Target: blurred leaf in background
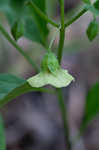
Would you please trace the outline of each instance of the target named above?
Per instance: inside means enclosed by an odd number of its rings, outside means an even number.
[[[32,8],[32,12],[28,9],[27,8],[25,5],[25,3],[28,1],[26,0],[1,0],[0,5],[0,12],[2,12],[6,15],[10,25],[13,26],[18,19],[20,23],[21,19],[24,23],[25,33],[24,31],[24,36],[31,40],[36,41],[34,42],[38,42],[44,45],[45,47],[45,42],[47,38],[48,33],[47,22],[38,16],[35,11],[34,12]],[[37,0],[32,0],[37,6],[38,4],[39,9],[45,13],[46,15],[46,0],[44,0],[40,1],[42,0],[35,1]],[[31,13],[31,17],[30,15]]]
[[[85,129],[90,122],[98,115],[99,115],[99,82],[98,82],[90,89],[86,98],[85,111],[84,119],[81,126],[83,130],[84,129]]]

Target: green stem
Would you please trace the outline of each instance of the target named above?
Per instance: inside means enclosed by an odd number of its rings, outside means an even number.
[[[85,13],[88,11],[88,10],[84,8],[83,10],[82,10],[75,16],[66,23],[65,24],[65,28],[72,24],[74,22],[79,18]]]
[[[61,63],[62,56],[64,44],[65,34],[65,29],[64,16],[64,0],[59,0],[60,4],[61,14],[61,23],[60,34],[60,38],[59,42],[58,53],[57,55],[60,65]]]
[[[66,23],[65,24],[65,28],[72,24],[74,22],[78,19],[90,9],[86,8],[83,8],[80,12]],[[93,5],[93,7],[95,3],[94,1]]]
[[[71,150],[71,145],[69,137],[69,130],[68,125],[67,121],[68,123],[67,117],[66,108],[64,102],[62,91],[61,89],[56,89],[59,103],[60,109],[61,111],[62,121],[63,119],[64,131],[66,143],[66,147],[68,147],[68,150]]]
[[[64,8],[64,0],[59,0],[61,13],[61,28],[64,29],[64,15],[65,17]]]
[[[39,71],[38,67],[33,61],[26,53],[26,51],[25,53],[23,49],[22,51],[22,48],[12,39],[8,33],[3,27],[0,23],[0,31],[4,36],[16,49],[26,60],[30,63],[37,73]]]
[[[65,29],[60,29],[60,38],[59,42],[58,53],[57,55],[60,65],[61,63],[62,56],[64,44],[65,34]]]
[[[59,24],[56,23],[49,18],[48,17],[48,16],[43,13],[35,4],[33,1],[30,1],[26,3],[27,5],[32,7],[37,14],[43,19],[52,25],[57,28],[59,28]]]
[[[71,150],[71,143],[69,137],[69,130],[68,126],[67,115],[65,106],[62,93],[62,89],[57,89],[56,88],[58,97],[60,109],[63,122],[64,127],[65,141],[66,145],[68,150]],[[60,4],[61,14],[61,24],[60,33],[60,37],[58,51],[58,58],[60,65],[61,63],[62,57],[64,44],[65,36],[65,30],[64,15],[64,0],[59,0]]]

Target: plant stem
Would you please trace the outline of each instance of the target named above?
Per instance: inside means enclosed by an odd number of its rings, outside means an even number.
[[[71,144],[69,138],[69,130],[68,125],[67,121],[68,123],[66,110],[63,97],[62,90],[60,89],[56,89],[59,103],[61,114],[63,122],[64,128],[65,140],[66,140],[65,144],[66,142],[66,148],[67,146],[68,150],[71,150]]]
[[[16,49],[26,60],[30,63],[37,73],[39,70],[39,69],[37,65],[36,66],[35,62],[33,62],[33,60],[25,53],[27,52],[23,52],[25,51],[14,41],[3,27],[0,23],[0,31],[4,36]]]
[[[65,16],[64,9],[64,0],[59,0],[60,5],[61,17],[61,28],[64,29],[64,14]]]
[[[62,89],[56,89],[59,103],[61,113],[64,127],[65,140],[67,149],[70,150],[71,150],[71,143],[69,137],[69,130],[68,126],[67,115],[65,106],[62,93]],[[62,57],[64,44],[65,36],[65,30],[64,15],[64,0],[59,0],[60,4],[61,14],[61,24],[60,33],[60,37],[58,51],[58,58],[60,65],[61,63]]]
[[[85,7],[86,8],[84,8],[75,16],[66,23],[65,24],[65,28],[72,24],[74,22],[78,19],[89,10],[90,11],[89,9]],[[96,2],[93,2],[93,7],[95,3]]]
[[[38,15],[43,19],[52,25],[57,28],[59,28],[59,24],[56,23],[49,18],[48,17],[48,16],[43,13],[35,4],[33,1],[30,1],[26,3],[28,5],[26,6],[31,6]]]
[[[65,24],[65,28],[72,24],[74,22],[79,18],[85,13],[88,11],[88,10],[84,8],[83,10],[82,10],[75,16],[66,23]]]
[[[64,44],[65,34],[65,29],[60,29],[60,37],[59,44],[57,57],[58,57],[59,64],[61,64],[62,55],[63,51]]]
[[[57,58],[58,56],[59,63],[61,63],[62,56],[64,44],[65,34],[65,29],[64,16],[64,0],[59,0],[60,4],[61,9],[60,7],[61,11],[61,24],[60,33],[60,37],[59,44]]]

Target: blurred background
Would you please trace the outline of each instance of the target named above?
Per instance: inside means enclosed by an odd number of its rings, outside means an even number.
[[[62,123],[61,116],[58,104],[57,97],[53,95],[37,92],[33,92],[19,97],[9,103],[0,110],[4,119],[6,135],[7,150],[65,150],[65,145],[63,125]],[[75,82],[68,87],[63,89],[65,103],[67,107],[68,115],[68,119],[70,131],[70,136],[72,140],[77,135],[80,125],[83,118],[84,110],[85,98],[89,89],[99,80],[99,41],[98,36],[93,42],[89,42],[89,41],[86,35],[86,30],[89,24],[92,19],[92,15],[89,11],[81,17],[66,30],[66,36],[64,48],[64,52],[62,64],[63,68],[68,69],[71,74],[75,77]],[[12,73],[12,74],[24,77],[26,79],[36,73],[33,69],[19,53],[9,43],[3,36],[0,32],[0,73]],[[99,121],[98,116],[88,127],[81,138],[77,142],[73,143],[73,149],[76,150],[99,150]],[[40,65],[41,59],[45,52],[45,48],[40,44],[31,41],[24,37],[20,38],[17,43],[27,52],[38,65]],[[67,22],[69,18],[74,16],[82,7],[82,4],[80,0],[65,0],[65,19]],[[48,15],[58,22],[60,18],[60,13],[59,6],[57,0],[46,0],[47,6],[47,11]],[[1,11],[0,16],[0,21],[4,26],[10,34],[10,27],[5,15]],[[49,31],[48,41],[50,41],[53,36],[55,30],[52,26],[48,25]],[[53,51],[56,52],[59,38],[57,34],[53,47]],[[1,4],[3,0],[0,0]]]

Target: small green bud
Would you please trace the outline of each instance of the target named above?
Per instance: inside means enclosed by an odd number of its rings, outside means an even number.
[[[46,53],[42,61],[41,66],[41,72],[34,76],[28,79],[27,82],[33,87],[39,88],[44,86],[47,85],[51,85],[57,88],[65,87],[69,85],[73,80],[74,82],[74,77],[73,79],[72,75],[69,74],[68,71],[61,68],[56,57],[52,52],[47,52],[49,53]]]
[[[92,20],[94,21],[91,21],[88,27],[86,32],[89,40],[91,41],[95,39],[99,32],[99,28],[98,24],[96,20]]]
[[[13,25],[11,29],[11,33],[13,37],[16,41],[21,37],[23,36],[24,32],[24,25],[22,21],[18,20],[13,24]]]
[[[59,65],[58,61],[56,57],[52,52],[48,52],[47,55],[46,53],[42,61],[41,66],[42,71],[48,71],[54,74],[55,76],[55,72],[59,69]]]

